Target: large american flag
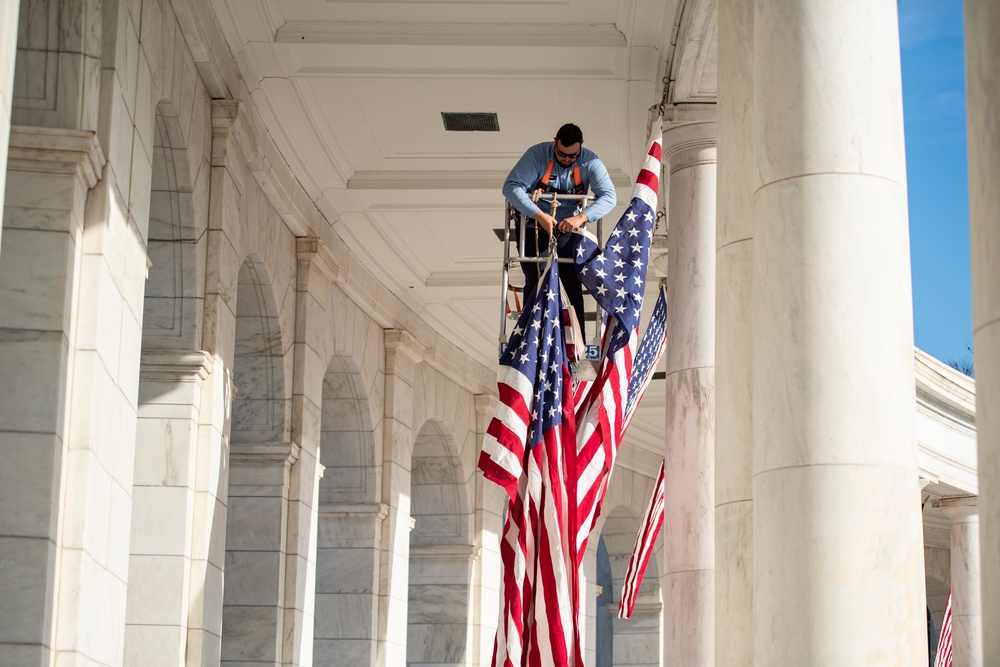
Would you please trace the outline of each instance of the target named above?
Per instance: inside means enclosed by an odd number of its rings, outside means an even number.
[[[508,516],[500,543],[503,566],[502,606],[495,647],[494,666],[517,667],[524,665],[568,665],[576,656],[575,641],[578,617],[574,612],[576,574],[570,569],[575,558],[568,540],[573,519],[569,510],[574,504],[573,467],[575,432],[571,379],[565,357],[561,295],[558,274],[559,264],[549,261],[539,289],[529,297],[501,358],[498,384],[500,399],[497,414],[488,427],[478,465],[486,477],[504,487],[509,495]]]
[[[549,263],[539,291],[529,297],[501,358],[498,376],[499,405],[485,437],[479,463],[485,477],[503,486],[509,495],[508,516],[501,541],[501,558],[503,563],[502,606],[493,659],[493,666],[564,665],[583,667],[579,625],[582,558],[591,529],[598,516],[626,421],[626,406],[633,365],[657,195],[661,148],[660,129],[656,127],[629,206],[601,253],[594,238],[583,235],[577,260],[578,275],[608,314],[603,327],[602,357],[596,378],[577,402],[565,353],[560,314],[565,298],[560,298],[557,263]]]
[[[604,250],[600,252],[595,239],[586,235],[579,243],[577,261],[579,278],[606,312],[601,364],[596,379],[577,409],[577,529],[575,537],[575,552],[579,558],[584,554],[589,535],[600,513],[621,439],[630,418],[627,414],[628,392],[633,372],[650,246],[654,228],[661,159],[661,133],[658,125],[654,125],[646,157],[637,179],[629,206],[611,234]]]

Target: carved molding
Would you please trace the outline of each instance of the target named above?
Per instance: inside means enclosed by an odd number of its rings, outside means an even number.
[[[279,466],[290,467],[298,458],[300,447],[294,443],[268,443],[246,443],[230,444],[229,458],[231,467],[239,467],[246,468],[253,467],[266,468]]]
[[[192,381],[199,384],[210,374],[213,364],[213,358],[208,352],[199,350],[142,350],[140,360],[140,378],[161,381],[188,382]]]
[[[317,237],[297,237],[296,242],[297,263],[296,282],[296,289],[300,291],[308,291],[311,287],[322,289],[328,286],[332,282],[339,282],[341,266],[322,240]],[[321,279],[320,285],[315,284],[315,278]]]
[[[474,562],[480,557],[482,548],[472,545],[411,545],[409,552],[410,560],[450,560]]]
[[[7,170],[12,171],[70,175],[77,177],[86,191],[94,187],[101,178],[106,161],[95,132],[86,131],[12,125],[10,131]]]

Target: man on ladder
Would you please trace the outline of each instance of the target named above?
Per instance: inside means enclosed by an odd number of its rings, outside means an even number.
[[[616,193],[605,165],[594,152],[582,147],[583,137],[581,128],[568,122],[559,129],[553,141],[540,143],[528,148],[510,172],[502,189],[505,198],[526,218],[525,247],[520,250],[523,257],[538,257],[540,247],[543,254],[549,246],[550,234],[556,233],[557,254],[561,258],[573,259],[579,236],[570,232],[590,222],[605,217],[616,206]],[[589,187],[597,199],[581,211],[577,201],[558,202],[555,216],[541,209],[531,195],[540,190],[542,194],[585,195]],[[568,267],[559,274],[582,328],[584,324],[584,310],[582,288],[574,268]],[[528,295],[537,286],[540,264],[523,261],[521,265],[525,276],[524,294]]]

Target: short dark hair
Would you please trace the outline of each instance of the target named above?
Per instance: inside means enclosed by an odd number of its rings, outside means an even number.
[[[571,123],[567,123],[560,127],[556,135],[556,140],[564,146],[571,146],[577,143],[583,143],[583,137],[582,130],[576,125]]]

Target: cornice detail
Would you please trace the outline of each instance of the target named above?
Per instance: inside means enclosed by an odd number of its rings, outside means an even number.
[[[199,383],[207,377],[211,371],[213,363],[213,358],[208,352],[200,350],[142,350],[140,358],[140,377],[146,379],[176,381],[192,381]]]
[[[93,188],[101,178],[106,160],[95,132],[41,127],[34,127],[13,125],[10,129],[7,169],[15,171],[75,175],[86,189]]]

